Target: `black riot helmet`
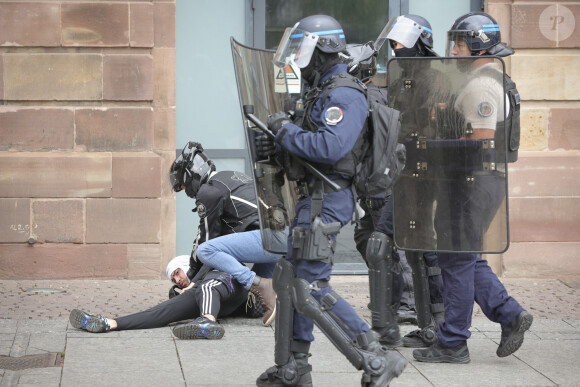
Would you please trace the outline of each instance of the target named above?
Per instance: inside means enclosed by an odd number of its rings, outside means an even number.
[[[515,52],[505,44],[501,42],[501,35],[499,26],[494,18],[487,14],[482,12],[474,12],[463,15],[456,20],[447,34],[447,44],[446,55],[450,54],[454,42],[460,40],[465,41],[471,52],[471,55],[479,55],[480,50],[486,50],[488,55],[493,55],[502,57],[511,55]]]
[[[327,15],[313,15],[300,20],[294,27],[286,29],[273,59],[275,65],[282,67],[291,62],[295,63],[299,67],[304,78],[309,84],[315,84],[318,76],[340,61],[337,54],[346,48],[345,36],[342,28],[336,19]]]
[[[345,52],[339,54],[343,61],[347,66],[348,73],[360,79],[361,81],[366,82],[376,74],[377,70],[377,66],[376,61],[378,53],[374,46],[374,42],[369,42],[365,44],[351,44],[347,45]]]
[[[170,169],[169,177],[172,188],[175,192],[181,191],[184,185],[186,193],[190,198],[195,198],[200,186],[207,181],[211,172],[215,171],[215,166],[211,160],[204,154],[202,145],[196,142],[188,142],[185,146],[180,154],[173,163]]]
[[[397,57],[429,56],[438,56],[433,49],[433,32],[430,23],[424,18],[420,16],[411,14],[407,14],[391,18],[375,42],[375,47],[379,50],[383,45],[385,40],[389,40],[391,45],[394,46],[394,42],[400,42],[405,48],[398,52],[394,51]]]

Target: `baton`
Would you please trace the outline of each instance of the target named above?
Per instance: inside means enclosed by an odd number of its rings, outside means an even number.
[[[243,105],[243,109],[244,115],[272,140],[276,139],[275,138],[275,134],[271,131],[268,128],[259,118],[254,115],[254,109],[253,105]],[[312,173],[318,178],[331,187],[336,192],[341,190],[341,187],[309,163],[301,158],[297,156],[292,156],[302,165]]]

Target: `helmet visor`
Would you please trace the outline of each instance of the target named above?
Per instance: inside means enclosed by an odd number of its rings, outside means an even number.
[[[471,56],[471,48],[469,43],[472,36],[472,32],[464,30],[451,30],[447,32],[446,52],[445,55],[448,56]]]
[[[375,42],[375,46],[378,51],[386,39],[400,43],[407,48],[412,48],[415,44],[423,31],[423,27],[415,21],[404,16],[399,16],[391,19],[387,24]]]
[[[180,192],[182,189],[183,182],[182,178],[182,174],[183,158],[181,154],[173,163],[170,169],[169,176],[169,180],[172,188],[174,192]]]
[[[277,50],[274,56],[273,63],[279,67],[283,67],[292,61],[300,68],[306,67],[309,63],[319,38],[317,35],[292,27],[294,28],[286,28],[285,32],[281,40]]]

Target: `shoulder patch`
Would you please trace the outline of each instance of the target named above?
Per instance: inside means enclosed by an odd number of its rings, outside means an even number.
[[[205,218],[207,214],[207,212],[206,208],[204,204],[200,203],[198,205],[196,210],[200,218]]]
[[[478,114],[483,117],[487,117],[491,116],[494,112],[494,108],[492,104],[488,102],[481,102],[478,107]]]
[[[331,107],[326,110],[325,115],[325,119],[327,124],[331,126],[333,126],[339,123],[343,118],[343,113],[341,109],[337,107]]]

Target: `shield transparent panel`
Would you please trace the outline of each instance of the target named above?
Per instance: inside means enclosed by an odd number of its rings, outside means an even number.
[[[252,171],[255,182],[263,244],[265,250],[275,253],[284,254],[287,250],[287,232],[290,222],[294,217],[294,209],[297,198],[295,188],[295,183],[287,180],[282,167],[272,159],[257,161],[254,138],[262,132],[248,120],[244,118],[244,127],[249,151],[252,162]],[[244,106],[253,106],[253,114],[263,122],[267,122],[268,116],[278,111],[286,111],[289,101],[286,78],[287,69],[282,69],[274,66],[273,59],[275,51],[257,49],[245,46],[239,43],[232,38],[231,43],[234,65],[242,115]]]
[[[455,58],[395,58],[388,63],[388,86],[390,106],[401,111],[402,126],[399,141],[405,145],[407,154],[406,166],[393,187],[394,213],[394,238],[396,244],[400,249],[422,251],[498,253],[508,248],[507,176],[504,120],[505,112],[505,94],[503,88],[504,65],[500,58]]]

